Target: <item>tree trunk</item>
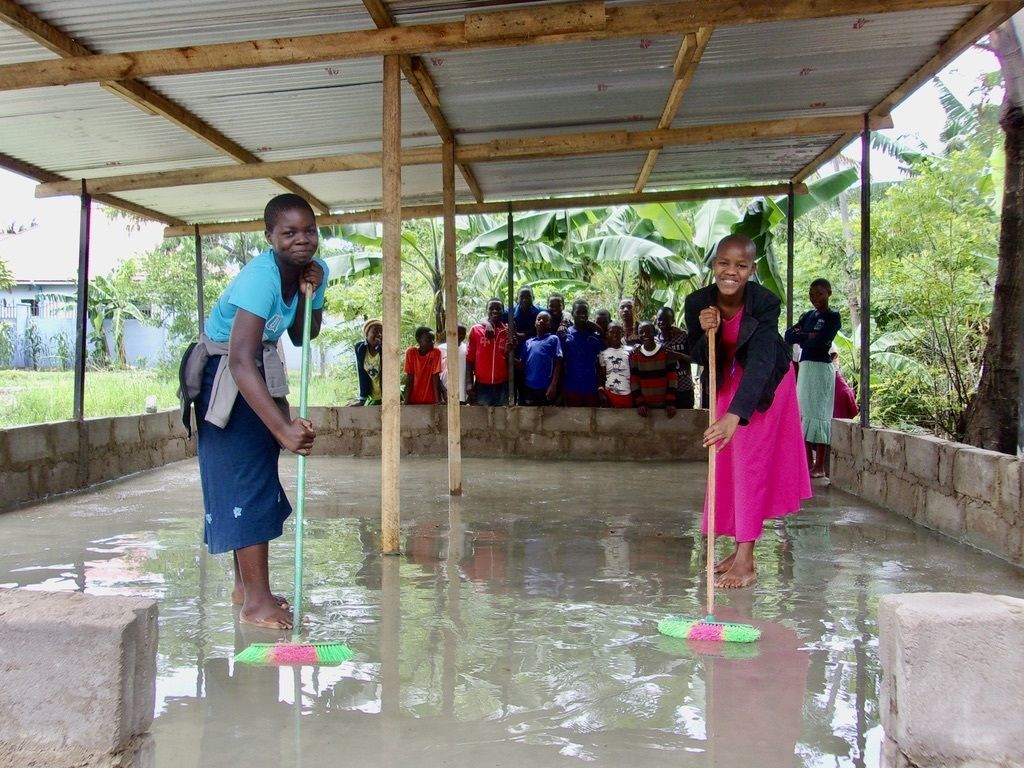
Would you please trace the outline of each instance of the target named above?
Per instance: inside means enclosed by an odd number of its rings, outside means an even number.
[[[844,190],[838,197],[843,235],[843,243],[845,258],[843,265],[844,289],[851,318],[850,332],[851,338],[855,337],[861,320],[860,310],[859,266],[856,254],[852,246],[852,233],[847,195]],[[833,161],[833,167],[836,172],[841,170],[838,162]]]
[[[1014,455],[1018,447],[1020,380],[1020,350],[1024,340],[1024,188],[1024,67],[1019,40],[1011,21],[1004,24],[990,35],[1001,64],[1005,87],[1005,97],[1000,121],[1005,133],[1006,171],[1002,206],[998,264],[990,326],[982,361],[982,371],[978,389],[968,408],[965,441],[971,445]]]

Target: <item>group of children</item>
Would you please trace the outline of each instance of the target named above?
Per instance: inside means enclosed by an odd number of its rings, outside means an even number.
[[[674,324],[675,316],[671,307],[662,307],[652,322],[635,322],[633,301],[626,299],[619,304],[619,320],[613,323],[610,310],[598,310],[591,322],[589,302],[578,298],[566,316],[562,295],[549,296],[546,310],[535,306],[531,288],[522,287],[510,319],[501,299],[489,300],[485,319],[468,329],[458,325],[458,402],[479,405],[503,406],[508,404],[510,378],[514,381],[516,404],[533,406],[554,405],[581,407],[635,408],[645,418],[652,409],[664,409],[670,419],[678,408],[693,408],[694,392],[687,332]],[[434,346],[435,334],[429,327],[416,328],[416,345],[406,350],[404,402],[411,405],[444,403],[454,394],[448,378],[447,345]],[[360,388],[359,404],[380,403],[380,320],[369,320],[364,326],[364,339],[355,346]]]
[[[765,520],[794,513],[811,494],[791,354],[777,329],[781,304],[779,298],[751,280],[756,258],[755,244],[746,236],[730,235],[719,242],[712,259],[714,283],[689,295],[685,302],[685,331],[674,326],[671,310],[662,308],[655,323],[634,323],[632,303],[623,301],[617,323],[600,311],[592,324],[586,301],[574,302],[571,319],[564,317],[561,296],[550,297],[547,310],[534,308],[530,289],[523,289],[512,313],[513,335],[500,299],[489,302],[487,320],[470,328],[466,352],[466,398],[481,404],[500,405],[507,396],[509,346],[517,350],[512,375],[521,371],[525,402],[635,406],[641,413],[663,405],[669,414],[688,394],[692,406],[692,386],[680,385],[693,361],[707,370],[709,334],[717,334],[717,417],[703,433],[703,446],[718,453],[715,534],[732,537],[735,550],[716,565],[718,587],[747,587],[756,581],[753,551]],[[292,510],[278,477],[280,448],[308,456],[317,433],[310,421],[290,416],[277,341],[285,331],[296,345],[301,343],[303,287],[314,290],[312,336],[319,331],[328,266],[314,256],[319,240],[314,213],[304,198],[289,194],[272,199],[264,214],[269,248],[239,271],[215,305],[200,340],[183,360],[183,406],[195,405],[199,435],[198,452],[205,511],[205,541],[211,553],[233,551],[236,581],[234,595],[242,622],[276,630],[291,629],[294,619],[289,605],[269,589],[268,541],[281,535],[283,522]],[[434,348],[431,329],[420,328],[406,358],[408,401],[441,397],[441,351]],[[366,402],[380,398],[380,323],[372,319],[365,324],[365,345],[357,353]]]

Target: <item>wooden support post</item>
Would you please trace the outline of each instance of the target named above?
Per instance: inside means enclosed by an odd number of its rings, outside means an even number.
[[[81,422],[84,418],[84,398],[87,343],[89,325],[88,310],[88,279],[90,248],[91,214],[91,197],[86,191],[86,185],[83,179],[80,212],[80,230],[76,316],[76,345],[73,404],[73,419]]]
[[[871,244],[870,229],[870,205],[871,201],[870,188],[870,144],[871,128],[866,114],[861,139],[861,246],[860,269],[860,309],[861,313],[860,350],[859,404],[861,425],[866,428],[870,426],[870,346],[871,342],[870,325],[870,281],[871,275],[870,248]]]
[[[204,266],[202,250],[202,237],[200,233],[198,225],[194,225],[195,232],[194,236],[197,303],[198,329],[198,335],[204,334],[205,315],[204,288]]]
[[[786,314],[786,328],[793,326],[794,310],[793,306],[794,296],[794,248],[795,226],[795,214],[794,210],[795,200],[794,186],[791,182],[787,195],[787,259],[786,298],[787,303]]]
[[[461,416],[460,407],[460,357],[457,327],[457,267],[456,262],[454,144],[449,142],[444,145],[442,160],[444,271],[445,336],[447,349],[447,370],[448,390],[447,413],[447,440],[450,495],[457,496],[462,494]]]
[[[515,352],[512,343],[512,335],[515,331],[513,315],[514,301],[514,224],[512,211],[510,207],[507,214],[507,299],[509,342],[507,354],[508,382],[508,405],[514,405],[516,396],[515,387],[514,362]]]
[[[398,55],[384,56],[383,73],[383,161],[382,165],[383,221],[382,267],[383,277],[383,310],[381,444],[381,517],[383,554],[399,554],[400,495],[400,378],[402,369],[400,355],[401,283],[401,156],[400,60]]]

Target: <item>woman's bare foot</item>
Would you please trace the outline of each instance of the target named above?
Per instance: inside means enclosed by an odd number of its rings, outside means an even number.
[[[715,563],[714,568],[714,574],[721,574],[727,572],[732,566],[736,557],[736,552],[734,552],[722,560]]]
[[[756,571],[752,564],[748,566],[740,563],[734,563],[732,567],[727,571],[719,575],[715,582],[715,588],[728,589],[742,588],[754,585],[757,581]]]
[[[243,623],[264,628],[279,630],[290,630],[293,625],[292,613],[278,604],[271,594],[268,599],[264,601],[244,603],[239,614],[239,620]]]
[[[244,604],[244,589],[240,587],[236,587],[232,593],[232,604],[240,606]],[[271,595],[280,608],[286,609],[290,608],[290,603],[286,597],[279,595]]]
[[[715,581],[715,588],[729,589],[742,588],[755,584],[757,579],[754,557],[754,541],[747,542],[737,542],[736,549],[731,558],[732,562],[727,570],[719,574]]]

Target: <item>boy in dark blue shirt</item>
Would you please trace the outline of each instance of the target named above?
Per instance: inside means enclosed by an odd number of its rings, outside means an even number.
[[[589,320],[589,306],[585,300],[576,300],[572,308],[573,325],[568,329],[562,342],[565,372],[564,383],[564,405],[571,407],[599,407],[597,371],[598,357],[604,346],[601,334]]]

